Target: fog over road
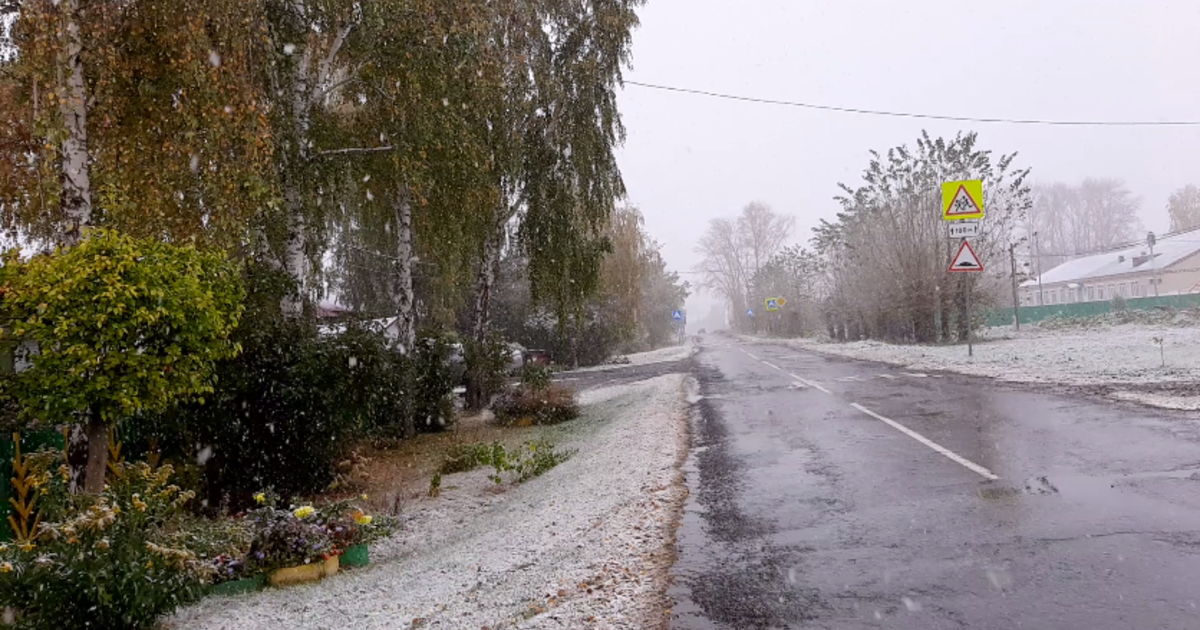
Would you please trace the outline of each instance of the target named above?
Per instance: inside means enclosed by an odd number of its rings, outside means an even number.
[[[691,365],[701,385],[694,411],[693,447],[687,471],[691,492],[680,533],[672,627],[681,630],[806,628],[977,629],[1191,629],[1200,627],[1200,431],[1198,420],[950,375],[908,373],[880,365],[828,358],[766,343],[748,344],[725,337],[708,337]]]

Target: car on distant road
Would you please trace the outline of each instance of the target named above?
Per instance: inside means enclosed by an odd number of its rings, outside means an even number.
[[[550,351],[539,349],[529,349],[524,353],[523,361],[525,365],[550,366],[552,363],[552,357]]]

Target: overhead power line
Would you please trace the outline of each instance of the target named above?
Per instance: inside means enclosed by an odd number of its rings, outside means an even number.
[[[942,115],[912,112],[902,112],[837,106],[745,96],[626,80],[625,84],[649,89],[736,101],[834,112],[888,117],[965,122],[1025,125],[1096,127],[1165,127],[1200,126],[1200,120],[1141,120],[1105,121],[998,118]]]

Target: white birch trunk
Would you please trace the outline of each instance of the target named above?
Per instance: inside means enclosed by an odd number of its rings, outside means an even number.
[[[60,203],[66,222],[61,240],[65,246],[73,246],[79,242],[83,229],[90,225],[92,214],[89,155],[87,135],[88,100],[82,57],[82,36],[78,20],[79,0],[64,0],[64,43],[62,57],[59,103],[64,125],[67,133],[63,143],[60,179],[61,192]]]
[[[287,216],[287,229],[284,262],[285,271],[293,278],[297,286],[297,294],[285,296],[281,303],[282,314],[286,317],[295,319],[302,316],[307,287],[308,269],[307,246],[308,226],[302,189],[302,172],[306,168],[309,156],[309,134],[311,123],[311,109],[313,98],[310,74],[312,59],[312,47],[306,44],[296,65],[292,81],[292,144],[289,159],[284,160],[285,174],[283,180],[285,209]],[[305,3],[297,1],[295,8],[303,15]]]
[[[413,283],[413,263],[414,249],[413,240],[411,195],[407,185],[400,183],[395,203],[395,208],[397,227],[397,250],[396,273],[393,286],[393,296],[397,309],[398,344],[402,352],[409,354],[413,351],[416,340],[416,320],[414,308]]]
[[[84,229],[92,223],[92,203],[90,185],[90,159],[87,133],[88,96],[82,57],[82,36],[79,21],[79,0],[66,0],[62,3],[63,17],[63,37],[58,78],[59,110],[66,133],[61,149],[62,155],[60,167],[60,206],[65,220],[59,240],[63,247],[72,247],[80,242]],[[68,434],[69,491],[73,493],[83,490],[91,452],[106,451],[106,434],[98,435],[98,444],[90,444],[83,423],[72,426]]]

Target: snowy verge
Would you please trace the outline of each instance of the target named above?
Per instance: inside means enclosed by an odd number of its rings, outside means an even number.
[[[647,352],[623,355],[628,362],[606,364],[573,370],[572,373],[595,372],[667,362],[681,361],[687,359],[699,350],[693,342],[689,341],[683,345],[671,346]]]
[[[1200,409],[1200,391],[1187,391],[1179,386],[1200,381],[1200,328],[1130,324],[1075,330],[1033,330],[1014,331],[1009,328],[990,329],[977,340],[973,357],[969,357],[965,346],[896,345],[875,341],[836,343],[808,339],[784,340],[744,337],[747,341],[781,343],[797,348],[843,357],[887,363],[915,371],[948,371],[1003,380],[1008,382],[1056,384],[1071,386],[1101,386],[1112,398],[1170,409]]]
[[[535,629],[552,628],[664,628],[668,609],[665,593],[677,521],[685,493],[680,468],[687,449],[687,415],[683,375],[673,374],[619,386],[584,407],[580,420],[545,429],[545,436],[563,449],[579,449],[572,458],[542,476],[518,486],[490,484],[483,470],[444,476],[440,498],[423,498],[406,508],[402,532],[372,548],[372,565],[315,584],[227,598],[211,598],[178,613],[166,626],[177,630],[354,628],[358,630],[413,628]]]

